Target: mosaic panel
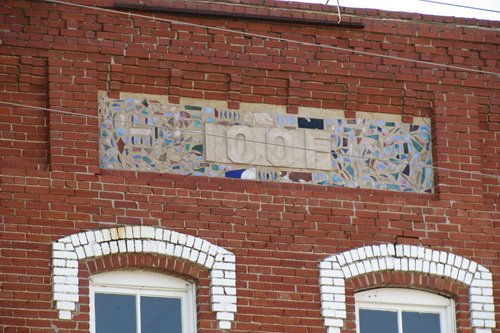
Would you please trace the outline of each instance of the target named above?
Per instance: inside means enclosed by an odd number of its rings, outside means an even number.
[[[133,170],[201,176],[250,179],[266,181],[296,182],[357,188],[367,188],[413,192],[432,192],[433,181],[430,126],[426,124],[410,124],[361,118],[356,119],[305,117],[273,111],[271,106],[258,112],[233,111],[194,105],[166,105],[152,99],[139,100],[131,98],[115,100],[101,97],[99,102],[100,126],[100,166],[105,169]]]

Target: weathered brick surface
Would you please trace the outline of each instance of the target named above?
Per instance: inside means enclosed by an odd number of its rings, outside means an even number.
[[[47,154],[48,142],[47,119],[48,115],[46,111],[40,111],[28,108],[21,108],[3,104],[0,108],[0,162],[2,166],[13,167],[18,166],[45,170],[47,166]],[[0,97],[2,101],[13,103],[19,103],[37,107],[46,107],[46,98],[47,86],[46,82],[47,72],[47,66],[46,59],[29,55],[7,53],[0,55]]]
[[[64,115],[0,104],[1,221],[0,226],[0,327],[2,332],[88,332],[88,275],[109,269],[154,266],[157,270],[192,276],[199,280],[199,332],[219,332],[217,320],[209,305],[209,271],[185,261],[145,254],[104,257],[80,262],[80,304],[72,321],[59,320],[52,295],[52,242],[78,232],[134,225],[156,226],[202,238],[236,254],[238,309],[232,331],[241,332],[325,332],[321,311],[318,263],[328,256],[363,246],[385,243],[418,245],[468,258],[489,269],[493,274],[494,304],[500,304],[500,181],[500,84],[497,76],[460,71],[321,48],[208,29],[34,1],[5,0],[0,10],[0,100],[74,112]],[[115,98],[121,91],[165,95],[175,104],[181,96],[229,101],[235,109],[241,101],[285,105],[294,113],[298,106],[345,109],[351,117],[358,111],[400,114],[407,123],[415,116],[432,117],[434,165],[443,169],[436,172],[436,191],[434,195],[276,183],[102,170],[98,169],[97,119],[75,115],[97,116],[97,90],[103,90]],[[498,72],[500,48],[500,23],[399,13],[347,9],[343,19],[366,24],[364,29],[354,30],[229,19],[201,18],[154,12],[155,16],[297,40]],[[464,284],[425,274],[385,271],[346,280],[347,314],[345,332],[354,332],[353,292],[380,285],[411,286],[451,295],[457,300],[458,333],[472,332],[467,288]],[[203,2],[144,2],[152,6],[167,5],[202,9],[326,19],[335,18],[335,8],[306,4],[253,0]],[[113,7],[113,0],[81,2]],[[498,177],[478,176],[478,172]]]

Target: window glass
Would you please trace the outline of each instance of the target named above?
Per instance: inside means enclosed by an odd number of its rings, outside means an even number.
[[[360,328],[362,333],[398,333],[398,323],[397,312],[393,311],[382,311],[376,310],[360,309],[359,314],[359,318]]]
[[[181,300],[173,298],[147,297],[141,297],[141,323],[142,333],[182,333],[181,310]]]
[[[403,332],[406,333],[419,333],[423,332],[430,333],[441,333],[440,326],[440,315],[436,313],[430,313],[408,312],[404,311],[402,314]]]
[[[117,332],[124,333],[135,333],[136,327],[136,319],[135,296],[131,295],[123,295],[111,294],[95,293],[95,310],[96,316],[95,320],[96,330],[97,333],[113,333]]]
[[[455,333],[456,330],[455,323],[454,303],[452,299],[431,293],[417,290],[398,288],[380,288],[355,293],[357,324],[357,333]]]
[[[91,332],[92,333],[195,333],[197,324],[196,317],[195,294],[195,287],[194,283],[175,277],[156,273],[141,271],[116,271],[92,275],[90,279]]]

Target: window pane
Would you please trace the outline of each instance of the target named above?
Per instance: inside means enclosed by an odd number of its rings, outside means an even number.
[[[136,321],[135,296],[131,295],[125,295],[107,294],[95,293],[95,315],[96,333],[114,333],[118,332],[123,333],[135,333],[136,329]]]
[[[142,333],[182,333],[181,310],[181,300],[176,298],[145,297],[141,297],[141,325]]]
[[[440,333],[440,318],[439,314],[435,313],[404,312],[403,312],[402,316],[403,322],[403,333],[419,333],[423,332],[428,333]]]
[[[385,311],[374,310],[360,309],[359,311],[360,319],[359,317],[360,329],[360,333],[398,333],[397,312]],[[419,332],[421,333],[425,331]]]

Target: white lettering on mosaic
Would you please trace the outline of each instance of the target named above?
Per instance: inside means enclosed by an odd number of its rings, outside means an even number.
[[[275,129],[255,127],[214,125],[206,122],[205,127],[206,157],[208,162],[250,164],[255,165],[320,170],[331,170],[331,157],[330,136],[328,132],[321,131],[294,129]]]
[[[269,144],[266,148],[266,155],[267,159],[272,165],[279,166],[285,166],[287,167],[291,166],[295,159],[295,153],[293,152],[293,148],[287,148],[294,146],[294,139],[292,134],[287,130],[274,128],[269,130],[266,135],[266,140]]]
[[[296,182],[334,186],[432,193],[433,183],[430,124],[411,124],[393,121],[380,114],[380,119],[361,118],[351,119],[336,118],[325,111],[303,110],[297,114],[287,114],[268,105],[256,105],[244,111],[220,109],[208,106],[163,104],[151,98],[140,100],[129,98],[117,100],[102,97],[99,102],[100,128],[100,166],[104,169],[128,170],[201,176],[251,179],[263,181]]]

